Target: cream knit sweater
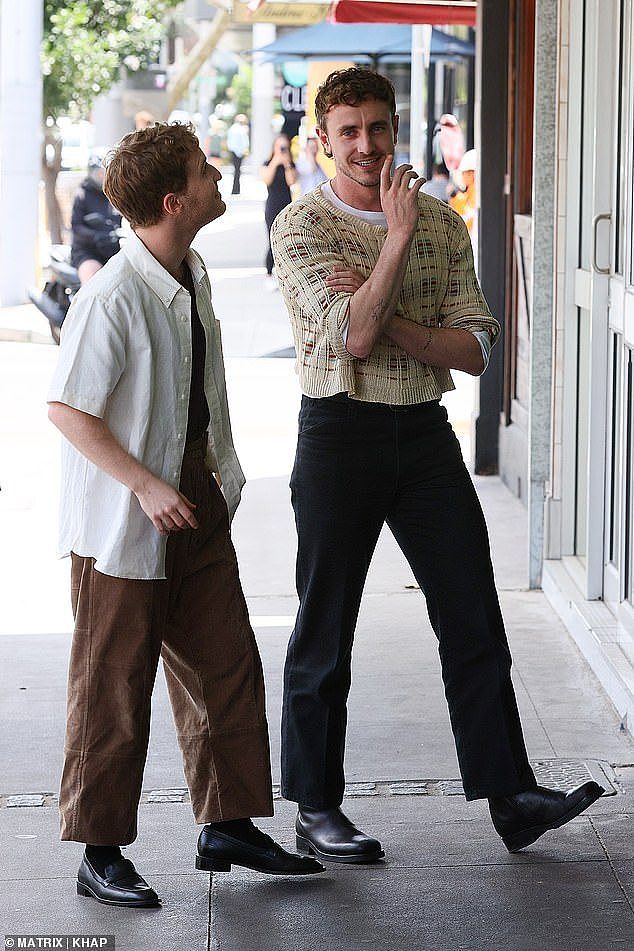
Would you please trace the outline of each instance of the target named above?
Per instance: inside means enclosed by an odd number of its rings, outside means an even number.
[[[368,276],[375,266],[387,231],[333,206],[322,194],[320,186],[287,207],[277,216],[270,234],[278,281],[290,316],[297,356],[296,368],[303,393],[312,397],[328,397],[344,391],[357,400],[404,405],[436,399],[454,387],[449,370],[420,363],[387,338],[382,336],[367,359],[358,359],[347,352],[341,333],[348,321],[350,294],[335,292],[327,288],[325,279],[334,264],[344,264]],[[470,238],[462,219],[445,204],[430,196],[419,193],[420,216],[396,312],[400,316],[426,326],[487,330],[495,342],[501,328],[490,312],[475,275]]]

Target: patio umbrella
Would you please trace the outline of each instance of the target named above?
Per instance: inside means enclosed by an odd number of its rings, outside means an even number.
[[[274,42],[254,51],[264,55],[265,59],[272,62],[282,62],[294,59],[332,60],[343,59],[358,62],[371,62],[375,67],[380,62],[408,62],[411,57],[411,26],[398,24],[334,24],[323,22],[307,28],[295,30],[284,35]],[[456,38],[433,28],[431,43],[431,59],[465,57],[473,57],[475,53],[474,44]]]

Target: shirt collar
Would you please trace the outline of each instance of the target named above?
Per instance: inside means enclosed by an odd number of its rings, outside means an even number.
[[[170,307],[179,291],[183,290],[183,285],[175,279],[151,253],[135,232],[131,231],[123,243],[123,250],[128,260],[132,266],[161,300],[166,307]],[[206,273],[205,267],[198,254],[190,248],[187,252],[185,260],[192,274],[193,280],[197,286],[201,283]]]

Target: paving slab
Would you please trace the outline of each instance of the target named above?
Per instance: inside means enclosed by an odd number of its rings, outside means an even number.
[[[600,813],[591,812],[592,824],[603,847],[615,863],[622,862],[634,862],[634,823],[631,812],[627,813],[624,807],[626,803],[620,802],[622,812],[604,811]]]
[[[329,951],[333,949],[385,951],[415,947],[418,951],[488,951],[497,947],[523,951],[574,951],[626,946],[632,940],[632,919],[620,888],[607,862],[447,868],[394,869],[390,867],[336,870],[307,883],[256,881],[248,874],[215,878],[212,892],[213,948],[217,951],[260,951],[264,947],[285,951]]]
[[[80,862],[83,849],[80,843],[60,841],[58,813],[56,805],[34,808],[0,809],[0,838],[3,861],[0,870],[0,881],[4,882],[19,879],[38,880],[42,879],[65,878],[74,873]],[[139,871],[151,879],[156,875],[165,875],[167,870],[177,875],[189,875],[195,872],[195,848],[199,829],[194,822],[189,803],[142,803],[139,809],[138,839],[126,849],[126,856],[138,865]],[[199,879],[206,877],[198,872]]]
[[[354,654],[347,754],[348,779],[356,781],[415,778],[450,779],[459,775],[443,690],[436,645],[419,591],[366,597],[362,606]],[[578,654],[551,638],[538,637],[539,662],[526,650],[522,603],[514,609],[515,592],[503,593],[504,608],[510,619],[509,636],[515,657],[514,675],[530,758],[557,756],[599,759],[614,763],[631,761],[633,744],[627,734],[620,731],[612,708]],[[0,637],[2,672],[0,711],[8,727],[2,740],[12,771],[6,776],[2,793],[55,791],[59,783],[64,727],[67,658],[70,644],[68,635]],[[163,676],[159,674],[154,700],[151,737],[145,780],[146,788],[184,785],[182,767]],[[255,625],[265,670],[274,780],[279,781],[279,725],[283,663],[290,626],[272,627]],[[551,612],[542,596],[543,612]],[[568,686],[559,691],[560,682]]]
[[[345,800],[345,812],[358,826],[381,840],[386,854],[385,863],[379,863],[375,868],[401,869],[482,866],[493,866],[578,862],[607,862],[606,852],[595,834],[592,823],[582,816],[560,829],[550,831],[531,847],[518,854],[509,854],[492,826],[487,805],[482,801],[468,803],[461,797],[403,796],[351,798]],[[275,818],[259,820],[258,824],[288,848],[295,849],[294,831],[295,806],[286,802],[276,802]],[[355,866],[336,867],[329,864],[328,870],[355,872]]]
[[[577,951],[632,946],[633,837],[631,831],[634,748],[599,685],[541,592],[527,591],[527,512],[496,478],[474,478],[488,522],[497,582],[514,658],[514,681],[531,758],[597,759],[615,764],[616,795],[599,800],[582,817],[545,836],[522,854],[510,856],[492,828],[486,802],[466,803],[461,795],[396,796],[371,785],[380,781],[457,779],[458,773],[433,634],[413,575],[388,530],[382,532],[368,578],[355,649],[346,768],[349,782],[368,783],[369,795],[347,797],[344,808],[362,826],[384,839],[387,861],[374,867],[333,867],[309,880],[272,879],[238,870],[214,877],[210,904],[210,877],[192,868],[197,831],[188,802],[141,803],[138,840],[127,851],[165,899],[162,910],[131,913],[105,907],[74,895],[74,875],[82,846],[58,841],[57,806],[9,808],[0,797],[0,919],[6,931],[116,933],[118,949],[250,951],[398,951],[413,947],[420,951]],[[234,435],[248,481],[233,528],[241,573],[265,668],[274,780],[279,781],[279,723],[283,660],[297,605],[294,585],[295,535],[288,483],[294,455],[300,395],[292,359],[264,359],[263,354],[290,348],[290,329],[280,293],[264,291],[263,185],[247,171],[241,198],[229,198],[229,214],[203,230],[197,244],[211,269],[215,311],[221,322]],[[0,396],[8,411],[0,422],[3,461],[0,515],[9,544],[0,549],[0,572],[4,581],[0,639],[0,709],[4,771],[0,793],[57,792],[62,753],[69,632],[68,562],[55,561],[59,439],[46,419],[45,396],[58,351],[51,344],[0,343]],[[184,788],[182,766],[163,677],[158,676],[144,789]],[[457,389],[445,401],[468,460],[474,380],[457,373]],[[45,321],[30,308],[0,313],[3,338],[48,340]],[[274,817],[259,824],[289,848],[294,848],[294,805],[278,800]]]
[[[42,879],[35,883],[26,879],[5,882],[2,886],[3,906],[0,916],[3,934],[40,934],[115,935],[117,951],[205,951],[208,947],[209,891],[205,876],[164,874],[154,877],[153,882],[164,903],[162,908],[129,910],[105,906],[91,899],[75,895],[75,873],[67,877]]]
[[[624,897],[634,915],[634,861],[622,862],[624,861],[618,861],[613,863],[613,867],[614,873],[621,885],[624,893]],[[631,940],[634,944],[634,928]]]

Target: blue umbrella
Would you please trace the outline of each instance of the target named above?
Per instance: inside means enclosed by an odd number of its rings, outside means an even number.
[[[316,60],[345,59],[357,62],[408,62],[411,57],[411,26],[391,24],[334,24],[323,22],[310,27],[289,32],[270,44],[253,51],[263,54],[266,60],[276,62],[303,58]],[[464,41],[433,28],[430,54],[433,59],[453,59],[459,57],[473,57],[475,53],[474,44]]]

